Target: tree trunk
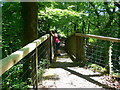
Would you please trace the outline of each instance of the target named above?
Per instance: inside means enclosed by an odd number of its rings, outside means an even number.
[[[35,2],[21,2],[22,9],[21,10],[23,21],[23,46],[24,46],[29,43],[36,39],[37,39],[37,18],[38,20],[37,11],[38,10],[37,3]],[[25,61],[23,62],[25,62],[23,66],[23,72],[26,72],[23,79],[25,82],[29,76],[30,72],[28,68],[29,68],[30,62],[30,58],[29,60],[25,59],[24,58]]]
[[[31,42],[36,39],[37,39],[37,18],[38,20],[37,11],[38,10],[37,3],[35,2],[21,2],[22,10],[23,24],[24,28],[23,26],[23,45],[25,45]]]

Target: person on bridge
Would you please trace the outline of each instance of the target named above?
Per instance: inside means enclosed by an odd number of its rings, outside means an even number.
[[[60,42],[59,35],[56,30],[55,31],[51,31],[51,35],[52,34],[55,45],[55,56],[61,56],[60,51]]]

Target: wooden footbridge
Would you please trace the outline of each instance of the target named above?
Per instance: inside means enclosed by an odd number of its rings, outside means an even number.
[[[9,89],[16,88],[25,89],[29,84],[29,88],[31,85],[33,89],[37,89],[41,86],[38,85],[41,81],[43,69],[40,67],[48,67],[52,68],[51,65],[54,66],[56,63],[55,64],[54,49],[54,45],[53,40],[51,35],[47,34],[34,41],[31,43],[30,43],[19,50],[6,57],[1,60],[0,61],[0,74],[1,78],[0,87],[4,89]],[[75,63],[79,66],[85,66],[87,62],[91,63],[96,64],[104,68],[102,70],[99,66],[100,71],[109,74],[116,73],[120,73],[120,39],[118,38],[107,37],[94,35],[84,34],[77,33],[73,33],[72,35],[67,38],[64,42],[65,42],[65,47],[62,48],[68,53],[72,61],[72,63]],[[62,65],[61,63],[57,63],[57,68],[58,67],[68,71],[79,76],[79,77],[84,78],[85,76],[86,75],[83,76],[76,71],[72,71],[72,70],[67,67],[69,67],[74,64],[71,64],[71,62],[64,64],[66,62],[65,59],[69,58],[69,57],[64,57],[57,59],[57,61],[61,60],[62,61]],[[98,82],[89,78],[85,79],[94,83]],[[105,88],[106,86],[99,82],[98,86],[102,86]],[[72,80],[72,83],[74,83],[74,86],[76,81]],[[71,86],[73,87],[71,88],[77,88],[75,87]],[[63,87],[61,88],[65,88],[67,87]],[[86,71],[87,73],[87,70],[83,70]],[[69,85],[68,89],[70,87]],[[66,81],[67,83],[67,78]],[[84,84],[84,79],[83,82]],[[50,65],[49,63],[50,61]]]

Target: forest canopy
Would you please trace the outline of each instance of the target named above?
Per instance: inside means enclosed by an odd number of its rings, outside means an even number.
[[[82,68],[83,67],[88,70],[88,68],[95,72],[95,75],[92,75],[96,77],[96,72],[99,72],[97,76],[109,75],[106,80],[110,82],[113,87],[119,88],[119,83],[115,81],[115,79],[120,81],[120,22],[120,2],[1,2],[0,5],[2,9],[2,45],[0,45],[0,50],[2,47],[2,57],[0,65],[0,69],[2,78],[2,86],[5,90],[14,88],[18,89],[19,88],[26,89],[32,86],[37,89],[38,85],[42,85],[42,80],[47,76],[43,77],[44,69],[49,67],[52,68],[50,64],[54,63],[53,68],[57,68],[56,65],[60,68],[64,69],[74,74],[84,78],[86,75],[78,73],[69,69],[69,67],[75,68],[75,66]],[[102,83],[98,82],[98,85],[103,86],[104,89],[108,84],[105,81],[105,86],[102,80]],[[91,78],[85,80],[88,81],[96,85],[96,81]],[[56,38],[58,40],[58,43],[54,42]],[[73,62],[69,61],[69,56]],[[57,31],[60,34],[53,33]],[[64,61],[62,61],[55,59],[60,59]],[[112,77],[110,81],[109,76]],[[51,30],[55,30],[52,33]],[[91,76],[91,75],[91,74],[86,76]],[[105,79],[104,77],[100,79]],[[95,82],[91,82],[91,81],[95,81]],[[57,62],[58,60],[58,66]],[[0,38],[1,40],[1,35]],[[50,77],[51,78],[51,74]]]
[[[85,34],[91,34],[104,36],[115,37],[120,38],[120,3],[118,2],[36,2],[36,3],[38,6],[38,18],[37,16],[38,21],[37,28],[38,38],[43,35],[47,33],[52,29],[56,29],[63,37],[66,37],[70,35],[71,33],[76,32],[82,33]],[[4,57],[8,55],[22,47],[23,33],[23,20],[21,12],[22,7],[20,2],[4,2],[2,6],[2,44],[3,42],[2,49],[2,56]]]

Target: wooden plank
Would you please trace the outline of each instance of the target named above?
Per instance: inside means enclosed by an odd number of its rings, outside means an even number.
[[[100,36],[88,34],[83,34],[77,33],[74,35],[83,37],[96,38],[97,39],[110,41],[115,42],[120,42],[120,38],[114,38],[110,37]]]
[[[5,58],[1,60],[0,61],[0,76],[5,72],[8,70],[14,65],[22,59],[31,52],[38,46],[43,42],[49,37],[49,34],[46,35],[38,39],[27,45],[21,49],[20,49],[17,51],[13,53]]]

